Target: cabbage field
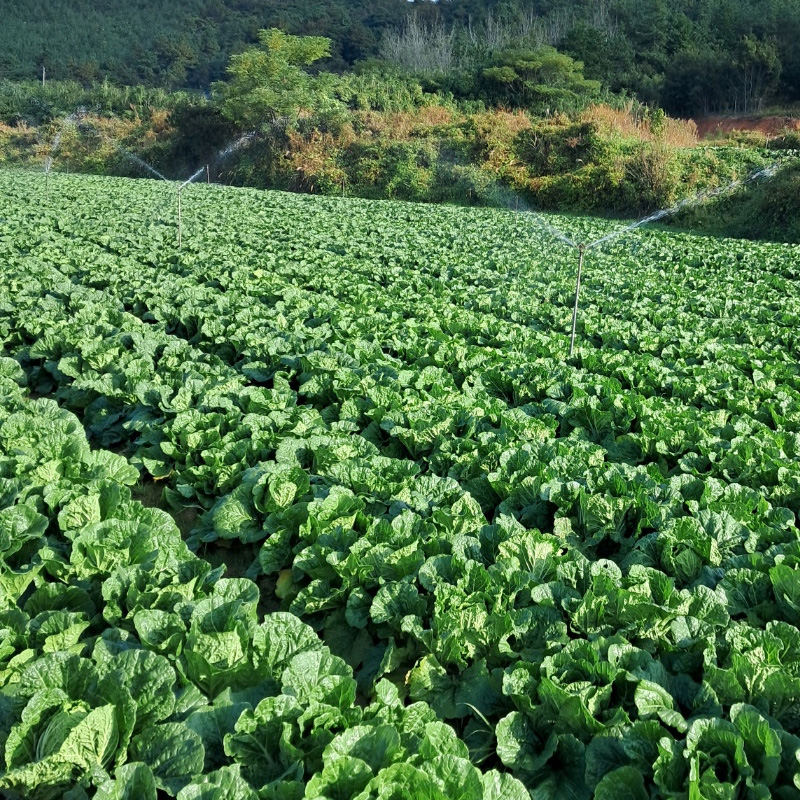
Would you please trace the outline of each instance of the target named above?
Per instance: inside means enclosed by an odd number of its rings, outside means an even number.
[[[525,213],[278,194],[200,184],[183,192],[182,249],[177,249],[175,191],[168,183],[51,175],[48,200],[43,175],[5,171],[0,180],[0,796],[36,800],[300,800],[648,800],[790,800],[800,793],[800,248],[644,230],[587,254],[575,355],[568,357],[576,256]],[[620,222],[550,218],[577,241],[593,240]]]

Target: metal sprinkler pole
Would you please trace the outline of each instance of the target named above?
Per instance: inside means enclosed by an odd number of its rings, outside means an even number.
[[[182,190],[180,187],[178,190],[178,248],[181,249],[182,245],[182,201],[181,203]]]
[[[572,357],[575,345],[577,319],[579,303],[579,298],[581,283],[581,278],[585,252],[586,248],[585,244],[578,245],[579,255],[579,260],[575,296],[572,320],[572,326],[570,348],[569,356]]]

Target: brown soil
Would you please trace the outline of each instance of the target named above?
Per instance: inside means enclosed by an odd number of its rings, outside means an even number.
[[[698,128],[698,134],[700,138],[707,138],[731,133],[737,131],[745,131],[756,132],[768,136],[776,136],[787,130],[800,130],[800,118],[788,116],[739,117],[711,116],[695,120]]]
[[[179,511],[170,508],[163,500],[163,485],[152,481],[145,481],[132,488],[132,499],[141,502],[144,506],[158,508],[170,514],[175,521],[183,537],[188,537],[200,513],[195,507],[187,507]]]

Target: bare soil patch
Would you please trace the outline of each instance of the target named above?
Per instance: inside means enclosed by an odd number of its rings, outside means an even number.
[[[711,116],[695,120],[700,138],[706,138],[733,133],[738,131],[755,132],[767,136],[777,136],[787,130],[800,130],[800,118],[791,116],[776,116],[754,117],[750,116],[734,117]]]

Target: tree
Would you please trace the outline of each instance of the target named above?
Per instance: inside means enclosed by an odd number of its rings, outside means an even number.
[[[490,100],[503,102],[515,107],[523,107],[538,111],[554,111],[572,107],[597,93],[600,87],[599,82],[586,79],[583,74],[583,64],[551,47],[546,46],[533,50],[514,50],[501,53],[495,60],[494,65],[483,70],[482,76],[489,90]]]
[[[388,32],[384,38],[381,49],[381,55],[388,62],[401,67],[413,73],[422,73],[445,74],[454,67],[454,33],[445,26],[441,21],[428,25],[420,21],[417,14],[408,18],[405,26],[400,30]]]
[[[332,76],[312,76],[304,68],[330,55],[331,40],[324,37],[305,37],[289,35],[277,29],[261,30],[258,35],[261,47],[252,48],[232,57],[227,72],[231,77],[228,82],[219,82],[213,85],[214,96],[223,114],[237,125],[253,129],[272,127],[281,120],[288,123],[296,119],[302,109],[316,109],[333,103],[331,91]]]
[[[746,113],[761,109],[766,98],[776,90],[779,83],[782,66],[777,47],[771,42],[758,40],[750,35],[742,40],[734,61],[734,110]]]
[[[613,91],[620,91],[635,82],[637,68],[635,51],[630,42],[625,36],[617,31],[607,30],[584,21],[577,21],[558,44],[561,51],[584,63],[586,75],[601,82]]]
[[[729,66],[723,56],[708,49],[701,50],[689,50],[676,54],[666,72],[660,99],[667,111],[673,114],[689,116],[698,114],[702,115],[727,110],[728,106],[728,94]]]

